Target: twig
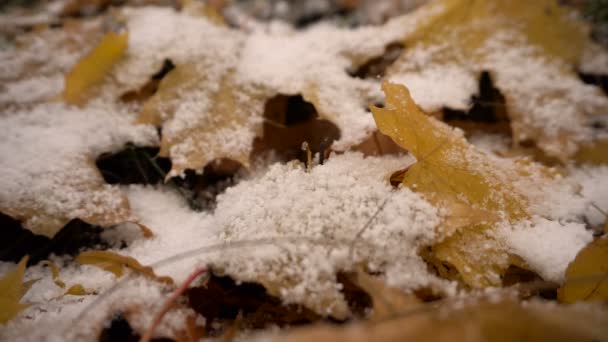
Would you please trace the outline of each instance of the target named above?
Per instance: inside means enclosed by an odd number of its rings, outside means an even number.
[[[162,320],[164,316],[174,305],[178,297],[182,295],[188,288],[195,279],[202,274],[207,272],[208,268],[204,266],[195,270],[182,284],[178,289],[176,289],[163,305],[160,311],[156,314],[152,323],[143,336],[141,337],[140,342],[149,342],[151,339],[157,326],[159,325]]]

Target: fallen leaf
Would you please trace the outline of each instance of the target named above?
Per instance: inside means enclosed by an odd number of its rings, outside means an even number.
[[[81,296],[93,294],[96,294],[96,291],[92,290],[85,289],[82,284],[75,284],[66,290],[63,296],[68,295]]]
[[[294,96],[300,94],[316,108],[320,119],[329,120],[340,129],[340,137],[330,147],[334,150],[344,151],[365,141],[375,130],[372,118],[366,111],[366,106],[377,99],[377,81],[351,77],[346,69],[354,68],[382,54],[386,46],[412,31],[410,26],[424,13],[395,19],[384,26],[354,30],[324,29],[301,32],[297,31],[273,34],[245,34],[231,28],[214,24],[208,16],[182,12],[178,14],[149,9],[140,13],[127,13],[129,31],[134,37],[146,32],[151,24],[147,17],[156,15],[174,29],[177,36],[189,36],[185,41],[172,39],[139,39],[140,45],[129,48],[124,59],[111,73],[121,95],[143,87],[155,70],[159,70],[165,60],[170,60],[177,67],[163,79],[156,94],[145,103],[139,121],[162,127],[161,155],[169,157],[174,165],[168,177],[179,175],[186,169],[201,171],[208,162],[221,158],[231,159],[247,166],[254,138],[261,136],[265,102],[279,94]],[[190,39],[193,31],[204,33],[206,40]],[[275,46],[285,52],[277,56]],[[308,51],[316,51],[305,58],[301,57]],[[259,46],[270,46],[266,50]]]
[[[173,280],[169,277],[156,275],[151,267],[141,265],[136,259],[113,252],[109,251],[94,250],[92,251],[85,251],[79,254],[76,258],[77,262],[82,265],[92,265],[113,273],[117,277],[121,277],[123,274],[126,267],[136,272],[149,277],[160,282],[168,284],[173,284]]]
[[[595,141],[589,144],[581,145],[579,149],[573,158],[577,163],[584,164],[600,165],[604,165],[608,164],[608,139],[601,140]]]
[[[570,303],[581,301],[608,301],[608,236],[605,236],[592,242],[580,251],[576,257],[569,265],[566,271],[566,277],[565,282],[558,292],[558,298],[561,302]]]
[[[608,331],[608,315],[603,307],[579,308],[567,306],[556,306],[551,303],[531,302],[525,305],[509,299],[501,299],[497,301],[464,302],[457,305],[443,305],[440,309],[428,304],[424,309],[407,313],[394,319],[377,322],[359,322],[340,326],[318,325],[293,329],[278,335],[263,335],[264,340],[293,342],[302,341],[423,341],[511,341],[528,340],[573,341],[584,340],[607,341]]]
[[[53,167],[43,175],[39,175],[40,170],[32,170],[38,177],[46,177],[50,182],[42,184],[50,188],[43,190],[50,193],[45,199],[25,191],[21,193],[19,197],[3,197],[3,201],[0,201],[0,211],[21,222],[24,227],[36,234],[51,238],[72,220],[78,218],[90,224],[105,227],[117,225],[131,220],[130,206],[126,197],[120,190],[105,183],[99,171],[91,160],[85,156],[67,156],[65,162],[79,168],[77,173],[66,170],[58,170]],[[52,195],[52,201],[47,197]]]
[[[217,81],[217,87],[213,88],[204,85],[215,80],[210,79],[205,70],[194,64],[177,65],[161,82],[158,92],[145,103],[138,122],[158,125],[162,122],[164,126],[159,156],[172,158],[172,170],[167,174],[167,178],[181,175],[186,169],[197,170],[203,169],[209,162],[223,158],[235,160],[245,166],[249,166],[249,157],[254,137],[260,134],[264,102],[264,98],[240,86],[233,81],[233,75],[227,74]],[[197,98],[202,100],[197,103]]]
[[[128,40],[128,35],[126,32],[120,33],[112,32],[108,32],[94,49],[86,56],[80,60],[66,77],[63,98],[66,103],[82,106],[91,98],[90,90],[94,87],[101,84],[112,68],[123,55],[127,48]]]
[[[427,199],[445,211],[445,223],[439,230],[440,242],[433,247],[433,251],[440,260],[456,267],[466,283],[471,286],[480,287],[491,285],[500,285],[502,275],[509,265],[518,261],[508,253],[505,247],[488,232],[500,218],[513,222],[526,218],[530,215],[528,207],[532,199],[518,183],[529,178],[532,183],[552,180],[552,171],[538,165],[524,161],[516,163],[488,156],[468,143],[460,131],[422,112],[413,100],[405,86],[385,82],[382,87],[386,94],[386,104],[384,108],[372,107],[372,111],[380,131],[389,136],[399,145],[414,155],[418,161],[398,176],[404,185],[425,195]]]
[[[13,318],[23,310],[27,308],[31,304],[24,304],[20,303],[22,297],[26,294],[33,282],[23,282],[24,273],[26,268],[28,257],[25,255],[13,270],[6,273],[0,280],[0,324],[4,324]]]
[[[49,260],[46,260],[41,263],[42,266],[48,266],[51,270],[52,274],[52,278],[55,284],[61,288],[65,288],[66,284],[60,279],[59,280],[60,271],[58,266],[53,262]]]
[[[418,159],[403,175],[402,182],[418,192],[433,194],[440,194],[442,198],[448,198],[490,212],[505,211],[510,219],[516,220],[527,216],[526,204],[528,200],[510,181],[522,175],[513,169],[505,169],[503,165],[497,165],[487,156],[468,143],[461,132],[423,113],[412,99],[408,90],[405,86],[385,82],[382,87],[386,94],[386,108],[371,107],[380,131],[389,136],[399,145],[409,151]],[[434,198],[436,202],[444,199]]]
[[[462,110],[469,109],[471,96],[476,92],[477,80],[483,71],[489,72],[496,86],[505,95],[507,113],[510,118],[514,142],[533,141],[547,154],[565,160],[573,156],[581,146],[590,142],[591,132],[589,121],[591,115],[605,112],[608,107],[608,100],[598,87],[583,84],[572,66],[581,63],[582,53],[591,42],[588,27],[555,0],[526,1],[478,0],[441,0],[429,3],[427,7],[439,9],[437,14],[428,18],[404,43],[408,48],[388,72],[388,79],[407,85],[417,101],[426,111],[430,112],[447,107]],[[437,86],[437,81],[451,79],[446,84],[449,89]]]
[[[359,268],[355,276],[356,284],[362,288],[365,292],[371,296],[373,304],[373,310],[369,320],[378,322],[387,319],[393,318],[405,311],[421,306],[421,301],[412,293],[407,293],[399,289],[387,286],[384,282],[377,278],[368,274]]]

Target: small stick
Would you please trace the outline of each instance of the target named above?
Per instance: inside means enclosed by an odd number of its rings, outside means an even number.
[[[166,301],[161,309],[155,316],[153,322],[142,337],[141,336],[140,342],[149,342],[151,339],[157,326],[159,325],[163,318],[166,313],[173,307],[176,302],[178,297],[182,295],[188,288],[195,279],[202,274],[207,272],[207,267],[203,266],[194,271],[172,294]]]

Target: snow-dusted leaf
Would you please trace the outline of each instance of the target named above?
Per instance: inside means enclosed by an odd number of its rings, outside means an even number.
[[[321,26],[299,32],[286,27],[268,32],[261,30],[248,34],[226,27],[214,24],[207,16],[169,10],[148,8],[143,10],[125,10],[129,35],[129,45],[124,58],[112,72],[113,86],[105,89],[116,96],[141,88],[167,59],[177,66],[161,83],[158,93],[145,104],[139,121],[161,126],[163,134],[161,154],[171,158],[174,167],[169,176],[179,175],[186,169],[201,170],[208,162],[218,158],[230,158],[247,165],[253,138],[260,135],[265,101],[277,95],[301,95],[315,106],[320,118],[329,120],[341,129],[340,137],[331,148],[335,150],[345,150],[362,142],[375,131],[372,116],[366,111],[366,106],[378,98],[377,81],[349,76],[348,71],[383,53],[386,46],[412,32],[415,24],[425,12],[408,17],[397,18],[382,26],[349,30],[326,26]]]
[[[388,135],[399,145],[411,152],[418,159],[401,177],[403,183],[415,191],[422,193],[432,202],[444,210],[446,225],[440,228],[440,233],[445,239],[434,246],[434,252],[439,259],[455,266],[466,283],[472,286],[500,285],[500,277],[510,264],[524,265],[507,250],[506,246],[489,232],[500,218],[512,223],[528,218],[535,213],[532,206],[543,198],[529,191],[529,187],[549,187],[552,182],[561,178],[555,171],[524,160],[517,161],[501,159],[487,155],[468,143],[460,131],[422,112],[413,100],[406,86],[384,83],[383,88],[386,94],[386,106],[382,108],[371,108],[380,131]],[[462,219],[462,215],[470,217],[467,221]],[[454,220],[462,226],[454,226]]]
[[[416,102],[429,112],[448,107],[464,110],[470,106],[470,98],[477,90],[477,80],[482,71],[489,71],[496,87],[506,96],[507,112],[510,118],[514,142],[533,141],[547,154],[564,159],[572,156],[582,144],[589,143],[591,138],[590,115],[605,112],[608,107],[608,100],[597,87],[583,84],[573,67],[581,61],[583,50],[590,40],[587,27],[566,9],[559,6],[555,0],[530,1],[506,1],[488,0],[480,1],[454,0],[441,0],[426,5],[440,9],[439,14],[430,17],[425,24],[419,27],[417,33],[406,39],[407,50],[389,71],[388,78],[393,81],[405,84],[409,87]]]
[[[112,32],[108,32],[91,52],[77,63],[71,71],[66,77],[63,99],[68,103],[76,105],[83,105],[92,97],[90,92],[92,88],[101,84],[108,73],[123,55],[128,43],[128,35],[126,32],[120,33]]]
[[[0,325],[10,320],[23,310],[27,308],[30,304],[24,304],[20,303],[22,298],[27,292],[32,284],[31,282],[23,282],[23,278],[28,258],[27,256],[21,259],[14,270],[8,272],[0,278]]]
[[[77,61],[93,48],[103,35],[101,18],[90,19],[86,20],[64,20],[62,28],[43,28],[18,35],[14,46],[9,45],[0,50],[0,58],[2,62],[0,66],[0,109],[10,105],[20,106],[52,100],[59,97],[64,87],[65,74],[70,70]]]
[[[566,271],[566,279],[564,285],[559,289],[558,298],[561,302],[571,303],[579,301],[608,301],[608,236],[596,240],[580,251],[574,260],[568,267]]]
[[[218,80],[210,79],[205,70],[194,64],[179,65],[165,77],[161,83],[158,92],[146,102],[139,120],[145,123],[159,124],[159,120],[163,122],[163,132],[160,155],[172,158],[172,169],[167,176],[170,177],[182,174],[186,169],[201,170],[210,162],[217,159],[228,158],[239,162],[248,167],[253,138],[260,133],[264,102],[262,97],[235,83],[233,75],[227,74]],[[219,82],[211,87],[209,83]]]

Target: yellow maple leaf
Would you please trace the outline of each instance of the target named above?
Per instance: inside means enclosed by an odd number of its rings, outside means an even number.
[[[594,241],[580,251],[574,260],[571,262],[566,271],[566,277],[564,285],[558,290],[558,299],[563,302],[570,303],[578,301],[608,301],[608,236],[603,237]]]
[[[572,65],[580,64],[585,46],[591,44],[588,27],[554,0],[526,1],[522,0],[439,0],[430,3],[426,6],[437,8],[436,15],[429,17],[405,43],[409,47],[388,72],[388,79],[412,86],[413,97],[428,111],[439,110],[446,106],[466,110],[470,105],[470,97],[478,90],[474,86],[482,71],[488,71],[497,87],[505,96],[507,113],[510,118],[514,142],[533,141],[547,154],[564,160],[573,156],[581,145],[590,143],[589,115],[605,112],[608,107],[608,100],[597,87],[583,84]],[[437,77],[450,80],[451,96],[446,95],[445,88],[436,86]]]
[[[63,98],[65,102],[76,105],[83,105],[89,100],[91,88],[101,84],[106,76],[112,68],[120,59],[126,50],[128,43],[128,33],[124,33],[108,32],[94,49],[86,56],[81,59],[74,67],[66,77]]]
[[[524,266],[520,259],[508,253],[507,249],[488,232],[494,222],[500,219],[514,222],[527,218],[530,214],[527,208],[531,199],[517,184],[521,179],[552,180],[552,174],[550,170],[532,163],[522,162],[517,163],[488,156],[468,143],[460,131],[422,112],[413,100],[405,86],[384,82],[383,89],[386,94],[386,104],[384,108],[371,107],[379,130],[393,139],[397,144],[411,152],[418,160],[400,176],[403,183],[415,191],[422,193],[434,204],[446,211],[446,223],[440,228],[439,235],[444,239],[432,248],[437,258],[454,266],[467,284],[477,287],[500,284],[500,277],[511,263]],[[468,212],[473,213],[468,219],[461,219]]]
[[[468,143],[460,131],[423,113],[412,99],[408,90],[405,86],[385,82],[382,87],[386,95],[386,108],[371,107],[374,117],[381,132],[391,137],[397,144],[411,152],[417,159],[417,163],[411,166],[403,176],[402,181],[418,192],[441,195],[436,199],[451,197],[458,201],[463,201],[473,207],[490,211],[504,211],[510,219],[516,220],[527,216],[526,206],[527,198],[508,182],[518,175],[512,173],[512,169],[506,170],[499,167],[483,153]]]
[[[20,303],[21,299],[27,292],[33,283],[34,282],[23,282],[23,279],[28,257],[24,256],[15,269],[5,274],[0,280],[0,324],[5,323],[15,317],[18,313],[27,308],[29,304]]]

